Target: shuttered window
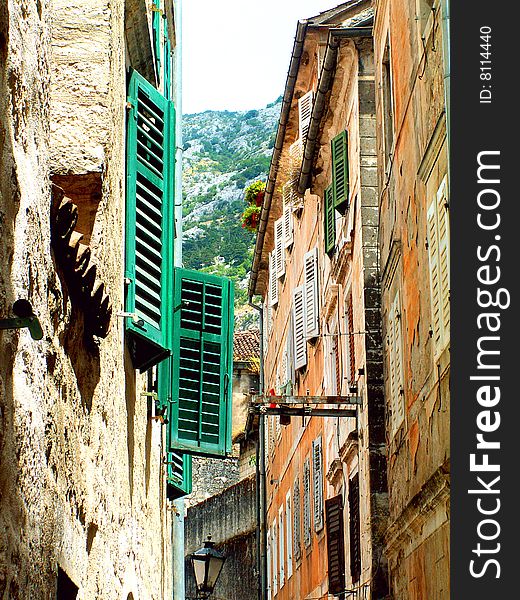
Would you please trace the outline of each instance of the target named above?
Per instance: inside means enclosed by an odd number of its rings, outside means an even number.
[[[304,546],[307,547],[311,544],[312,538],[312,526],[311,503],[311,474],[310,459],[308,458],[304,461],[303,478],[303,526]]]
[[[343,130],[340,134],[333,138],[331,142],[332,158],[332,174],[333,196],[334,205],[336,209],[343,214],[347,210],[348,206],[349,193],[348,160],[347,132]]]
[[[319,335],[318,315],[318,257],[317,248],[315,248],[304,255],[304,287],[305,309],[305,334],[307,339],[311,339]]]
[[[399,292],[397,292],[394,297],[389,313],[388,324],[388,336],[389,378],[391,421],[391,429],[392,435],[396,432],[399,426],[403,422],[404,416],[404,388],[402,353],[402,323]]]
[[[125,256],[125,278],[127,283],[125,305],[125,311],[136,316],[125,318],[125,326],[129,336],[129,346],[135,368],[145,371],[165,358],[169,354],[168,335],[168,325],[171,271],[169,266],[173,260],[173,244],[174,232],[172,228],[174,157],[174,129],[175,117],[173,105],[136,72],[132,72],[128,90],[129,109],[127,125],[126,235]]]
[[[447,190],[447,181],[445,177],[437,192],[436,196],[429,206],[427,214],[428,242],[432,320],[432,325],[434,349],[434,355],[435,361],[450,341],[450,280],[449,223],[448,201]]]
[[[172,500],[191,493],[192,489],[192,456],[177,452],[167,452],[167,493],[168,499]]]
[[[349,526],[350,548],[350,567],[352,582],[355,583],[359,581],[361,573],[361,554],[360,531],[359,494],[359,477],[357,473],[349,482]]]
[[[176,451],[169,451],[166,456],[167,460],[167,495],[169,499],[175,499],[192,492],[192,456]],[[172,381],[173,357],[171,356],[166,360],[162,361],[157,368],[158,373],[157,384],[157,388],[158,398],[157,405],[168,421],[170,417],[172,394]],[[170,428],[166,428],[166,448],[170,449],[172,446],[170,439],[171,433]]]
[[[333,195],[333,186],[331,185],[324,190],[324,207],[323,211],[324,215],[324,231],[325,251],[328,255],[333,252],[335,245],[336,230],[335,217],[335,211]]]
[[[272,579],[271,568],[272,568],[271,545],[271,531],[270,528],[267,532],[266,540],[267,552],[267,596],[268,600],[271,600],[272,596],[272,587],[271,583]]]
[[[280,589],[284,586],[285,582],[285,542],[284,538],[285,532],[285,521],[284,508],[283,503],[279,510],[279,519],[278,523],[279,537],[279,563],[280,561],[279,569],[279,585]]]
[[[225,456],[231,449],[231,391],[233,340],[233,287],[229,280],[207,274],[176,268],[174,276],[173,360],[171,416],[169,423],[172,448],[191,453],[209,456]]]
[[[307,363],[307,351],[305,333],[305,316],[304,312],[305,308],[304,301],[304,290],[303,285],[293,289],[293,306],[294,352],[294,365],[296,370],[304,367]]]
[[[356,381],[356,372],[355,349],[354,317],[353,312],[353,305],[352,292],[349,292],[347,298],[346,313],[348,328],[348,333],[349,333],[347,341],[348,347],[348,354],[349,360],[348,364],[349,374],[349,380],[351,385],[354,385]]]
[[[270,304],[271,306],[275,306],[278,302],[279,285],[278,281],[277,272],[277,263],[276,259],[275,250],[269,254],[269,284],[270,288],[269,292]]]
[[[311,119],[313,102],[313,93],[314,92],[310,91],[305,94],[298,100],[299,120],[299,126],[300,140],[304,145],[308,134]]]
[[[324,484],[323,471],[322,440],[321,436],[313,441],[312,446],[313,468],[313,483],[314,515],[314,529],[316,533],[322,530],[324,525],[323,518],[323,488]]]
[[[294,239],[294,226],[293,209],[291,203],[286,199],[285,188],[288,186],[284,186],[283,198],[283,227],[284,247],[289,248],[293,245]]]
[[[299,560],[301,557],[301,507],[300,484],[299,478],[296,478],[293,488],[293,551],[295,560]]]
[[[292,576],[293,570],[293,546],[292,523],[293,516],[292,511],[291,493],[290,491],[286,493],[285,514],[286,535],[287,555],[287,580]]]
[[[343,505],[342,494],[326,500],[325,504],[326,522],[327,552],[329,588],[329,594],[338,595],[345,591],[345,563],[344,540],[344,528]]]
[[[285,276],[285,256],[284,233],[284,220],[283,215],[280,219],[276,220],[274,224],[275,242],[275,247],[274,251],[275,255],[275,263],[276,277],[279,278]]]
[[[273,596],[277,595],[278,589],[278,533],[277,522],[274,518],[272,529],[272,556],[273,574],[272,578],[273,584]]]

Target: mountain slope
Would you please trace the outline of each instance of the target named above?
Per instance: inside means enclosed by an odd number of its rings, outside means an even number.
[[[183,261],[185,267],[229,277],[235,281],[235,307],[238,328],[248,327],[253,322],[253,316],[247,308],[247,277],[252,261],[254,235],[242,228],[240,216],[244,209],[244,189],[255,180],[266,179],[270,161],[280,109],[281,98],[263,109],[239,112],[211,111],[183,116],[184,157],[183,168],[183,210],[184,214]]]

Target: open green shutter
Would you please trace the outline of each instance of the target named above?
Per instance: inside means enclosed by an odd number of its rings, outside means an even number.
[[[172,253],[174,232],[172,227],[174,155],[174,127],[175,117],[173,105],[137,73],[133,71],[129,85],[129,105],[127,137],[126,241],[125,276],[127,285],[125,311],[135,316],[125,318],[126,328],[129,333],[129,345],[135,368],[143,371],[156,364],[168,355],[167,319],[170,289]]]
[[[190,455],[177,452],[168,452],[167,457],[167,497],[171,500],[178,498],[191,493],[192,489],[192,458]]]
[[[194,454],[210,456],[224,456],[231,451],[231,423],[233,328],[233,289],[231,281],[212,275],[176,268],[174,276],[173,375],[171,417],[169,424],[171,448]]]
[[[335,210],[333,196],[333,186],[331,185],[325,189],[324,196],[324,228],[325,250],[326,253],[330,253],[334,250],[335,244]]]
[[[349,191],[348,180],[348,162],[347,139],[347,132],[343,130],[340,134],[333,138],[331,142],[332,154],[332,179],[334,203],[334,207],[343,214],[348,208]]]

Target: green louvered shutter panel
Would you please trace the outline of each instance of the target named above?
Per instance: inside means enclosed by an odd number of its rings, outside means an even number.
[[[348,160],[347,137],[347,132],[343,131],[331,141],[332,153],[332,178],[334,206],[339,212],[344,213],[348,207],[349,190],[348,181]]]
[[[129,333],[129,345],[135,368],[143,371],[162,360],[169,354],[168,325],[169,299],[171,295],[171,269],[174,231],[171,225],[173,218],[174,131],[175,115],[172,103],[168,101],[137,73],[133,71],[129,85],[129,97],[130,109],[128,115],[127,138],[126,240],[125,272],[126,284],[126,311],[137,316],[125,318],[126,328]]]
[[[167,99],[172,99],[171,88],[172,84],[171,81],[172,65],[171,48],[171,44],[169,39],[165,39],[164,46],[164,94]],[[167,27],[166,22],[165,23],[165,32]]]
[[[330,253],[334,250],[335,244],[335,210],[333,198],[333,186],[331,185],[324,190],[324,226],[325,252]]]
[[[231,421],[233,326],[233,288],[230,280],[212,275],[176,268],[174,276],[173,375],[171,419],[169,423],[171,448],[190,453],[211,456],[224,456],[231,451]]]
[[[192,458],[190,455],[177,452],[167,452],[167,497],[171,500],[178,498],[191,493],[192,489]]]

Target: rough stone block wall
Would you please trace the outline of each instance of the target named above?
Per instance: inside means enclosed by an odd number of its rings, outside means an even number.
[[[85,341],[83,311],[72,303],[51,245],[52,174],[74,175],[92,171],[100,172],[99,204],[94,216],[89,241],[102,281],[116,311],[123,303],[124,124],[125,78],[122,4],[104,0],[44,1],[0,4],[0,260],[0,318],[8,316],[14,299],[28,298],[40,320],[44,335],[41,341],[32,340],[26,329],[0,332],[0,597],[15,600],[55,598],[58,566],[79,589],[77,600],[135,598],[171,598],[171,515],[165,503],[162,426],[147,419],[147,402],[139,395],[145,386],[145,378],[136,374],[124,345],[123,322],[114,315],[108,337]]]
[[[211,535],[217,549],[227,557],[214,593],[215,597],[230,600],[250,600],[257,597],[256,548],[255,477],[248,477],[235,485],[199,504],[188,509],[185,524],[185,548],[186,556],[202,547],[208,535]],[[193,571],[188,557],[186,563],[186,594],[188,598],[196,598]]]

